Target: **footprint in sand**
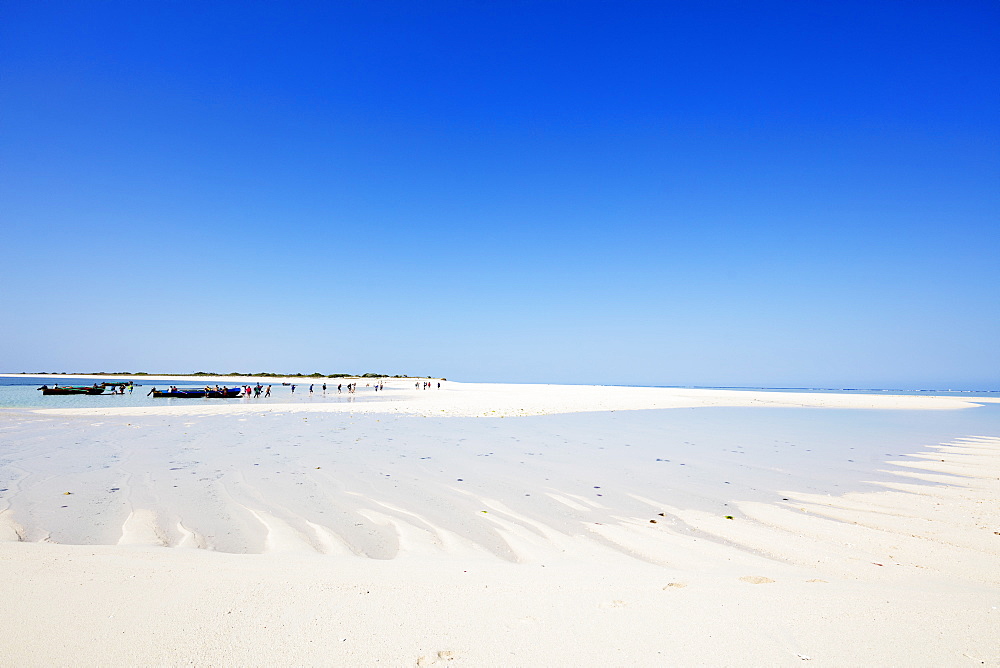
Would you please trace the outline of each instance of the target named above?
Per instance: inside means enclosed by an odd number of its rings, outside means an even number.
[[[672,582],[664,586],[662,590],[667,590],[673,588],[677,589],[686,587],[687,585],[686,583],[676,582]]]
[[[754,584],[760,584],[771,583],[775,582],[774,580],[763,576],[744,576],[739,578],[740,581],[749,583]]]
[[[454,652],[447,650],[442,650],[431,656],[421,656],[416,660],[416,664],[418,667],[429,666],[436,664],[449,662],[456,658]]]

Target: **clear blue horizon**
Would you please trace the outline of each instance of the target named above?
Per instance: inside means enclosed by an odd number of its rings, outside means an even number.
[[[435,375],[458,380],[656,385],[1000,389],[1000,216],[1000,8],[994,3],[601,3],[293,3],[55,3],[0,7],[0,153],[0,337],[0,371],[299,372]]]

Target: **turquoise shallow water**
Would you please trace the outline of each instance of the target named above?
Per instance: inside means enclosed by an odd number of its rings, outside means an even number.
[[[109,381],[109,378],[56,378],[0,378],[0,408],[30,409],[45,408],[125,407],[206,404],[247,403],[282,403],[295,402],[364,401],[375,397],[374,389],[359,382],[358,392],[352,396],[345,391],[338,395],[336,388],[338,383],[327,383],[327,392],[323,394],[322,383],[313,383],[314,393],[309,392],[310,383],[296,384],[295,392],[280,383],[271,384],[272,397],[265,399],[198,399],[154,398],[148,395],[152,388],[164,389],[171,385],[179,387],[203,387],[207,384],[215,386],[216,382],[170,380],[166,381],[145,380],[123,395],[106,393],[101,395],[45,395],[37,389],[43,384],[51,386],[55,384],[84,386]],[[238,387],[240,383],[227,383],[226,387]]]
[[[872,395],[941,396],[953,396],[967,398],[978,396],[1000,398],[1000,390],[964,390],[942,389],[921,389],[917,390],[895,389],[865,388],[806,388],[740,387],[677,386],[655,386],[659,387],[685,389],[701,389],[747,391],[814,393],[858,394]]]
[[[971,436],[1000,436],[1000,405],[953,410],[879,410],[772,407],[714,407],[562,414],[500,419],[316,412],[307,416],[251,411],[205,415],[43,416],[15,411],[0,413],[0,507],[7,502],[30,539],[73,544],[115,544],[132,507],[148,507],[205,537],[212,550],[259,553],[265,549],[258,523],[245,510],[277,511],[291,523],[310,522],[330,529],[360,554],[383,560],[395,557],[397,530],[366,515],[368,505],[413,510],[430,524],[467,537],[504,559],[509,552],[490,524],[469,523],[468,518],[482,512],[483,499],[496,499],[532,527],[544,526],[568,536],[589,535],[592,524],[617,525],[625,518],[655,519],[660,505],[737,517],[740,501],[787,504],[806,494],[838,496],[851,491],[885,491],[885,483],[940,485],[907,475],[935,446]]]

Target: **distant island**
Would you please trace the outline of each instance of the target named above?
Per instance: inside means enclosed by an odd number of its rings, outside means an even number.
[[[398,379],[417,378],[423,378],[443,380],[448,379],[429,376],[411,376],[402,374],[392,375],[381,373],[374,373],[356,374],[344,373],[324,374],[316,372],[310,374],[296,373],[274,373],[270,372],[244,373],[239,372],[221,373],[201,371],[192,373],[156,373],[123,371],[115,372],[100,371],[91,373],[69,372],[21,372],[21,375],[44,376],[69,375],[82,376],[141,376],[174,377],[204,376],[211,377],[259,377],[282,378],[394,378]]]

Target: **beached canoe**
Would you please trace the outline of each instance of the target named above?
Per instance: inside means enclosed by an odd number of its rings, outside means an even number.
[[[104,393],[105,388],[103,385],[97,386],[64,386],[50,387],[44,385],[36,389],[42,390],[43,395],[99,395]]]
[[[240,397],[243,392],[241,388],[221,388],[220,390],[200,388],[184,388],[171,391],[155,391],[151,393],[154,398],[234,398]]]

